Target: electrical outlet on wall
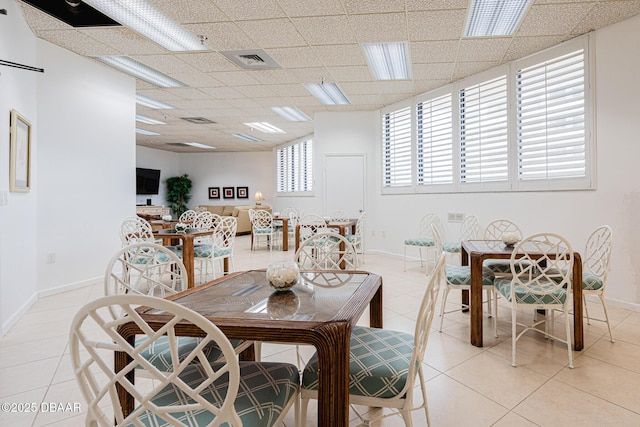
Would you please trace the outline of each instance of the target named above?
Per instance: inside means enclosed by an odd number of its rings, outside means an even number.
[[[48,252],[46,256],[46,260],[47,264],[52,264],[56,262],[56,253],[54,252]]]
[[[464,213],[453,213],[449,212],[447,216],[448,222],[459,223],[463,221],[464,219]]]

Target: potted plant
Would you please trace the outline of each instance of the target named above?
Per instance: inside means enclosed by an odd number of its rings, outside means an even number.
[[[166,180],[167,188],[167,192],[166,199],[171,210],[179,217],[184,211],[188,210],[187,204],[191,198],[190,192],[192,187],[192,182],[188,177],[188,173],[181,176],[171,177]]]

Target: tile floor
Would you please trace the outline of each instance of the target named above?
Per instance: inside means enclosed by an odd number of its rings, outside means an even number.
[[[435,317],[424,362],[432,426],[606,426],[640,426],[640,313],[610,307],[616,343],[609,342],[605,323],[595,322],[585,326],[585,350],[574,353],[574,369],[568,369],[566,346],[535,335],[526,335],[518,344],[518,368],[510,367],[510,313],[506,307],[500,307],[500,338],[493,338],[492,320],[485,320],[484,348],[475,348],[468,343],[468,319],[466,314],[453,313],[446,316],[442,333],[437,330],[439,318]],[[39,409],[42,403],[81,403],[81,408],[85,406],[70,368],[67,344],[68,328],[72,317],[80,306],[102,294],[102,286],[97,285],[39,299],[0,343],[0,403],[35,403]],[[427,278],[415,262],[405,273],[402,258],[368,254],[361,268],[382,275],[384,282],[384,322],[386,328],[413,332],[415,316]],[[31,413],[0,413],[0,426],[84,426],[84,413],[48,410]],[[293,258],[293,252],[269,251],[263,247],[253,253],[249,249],[249,236],[240,236],[236,242],[235,270],[264,268],[272,261]],[[291,346],[265,344],[263,348],[264,359],[295,362],[295,352]],[[402,418],[395,416],[382,421],[382,426],[403,426]],[[417,411],[413,415],[415,427],[425,425],[424,412]],[[312,401],[309,410],[309,425],[315,425],[315,406]],[[592,315],[602,313],[597,303],[590,303]],[[284,421],[287,427],[293,427],[293,413]],[[358,418],[352,412],[351,426],[360,425]],[[459,297],[453,293],[449,300],[452,306]],[[313,349],[304,347],[303,354],[310,355]],[[361,413],[369,408],[358,408]]]

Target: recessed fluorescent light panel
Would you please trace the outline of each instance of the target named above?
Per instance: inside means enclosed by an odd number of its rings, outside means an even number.
[[[171,105],[146,97],[142,95],[136,95],[136,103],[143,106],[154,109],[175,109],[175,107]]]
[[[154,125],[163,125],[167,123],[157,120],[144,116],[140,115],[136,115],[136,121],[147,124]]]
[[[129,57],[123,56],[101,56],[93,58],[147,82],[154,85],[165,88],[174,87],[183,87],[187,85],[162,73]]]
[[[311,118],[309,117],[297,108],[290,106],[285,107],[271,107],[271,110],[275,112],[282,117],[288,120],[293,121],[301,122],[302,121],[311,121]]]
[[[305,87],[319,100],[324,104],[329,105],[350,104],[350,102],[337,85],[336,83],[304,83]]]
[[[207,149],[215,149],[216,147],[203,144],[195,142],[186,142],[183,144],[198,148]]]
[[[116,21],[148,38],[171,51],[199,51],[208,49],[200,38],[193,35],[161,12],[143,0],[82,0]]]
[[[252,128],[260,131],[264,133],[286,133],[286,132],[282,130],[275,126],[274,126],[267,122],[254,122],[250,123],[243,123],[246,125]]]
[[[406,80],[410,79],[408,44],[405,42],[398,42],[394,43],[366,43],[362,45],[368,60],[369,66],[376,80]]]
[[[159,133],[139,128],[136,128],[136,133],[138,133],[144,135],[160,135]]]
[[[478,37],[509,36],[514,34],[522,18],[528,9],[532,0],[473,0],[467,19],[464,37]]]
[[[260,142],[264,141],[258,138],[247,134],[241,133],[237,134],[233,134],[231,135],[237,138],[242,139],[246,141],[253,142]]]

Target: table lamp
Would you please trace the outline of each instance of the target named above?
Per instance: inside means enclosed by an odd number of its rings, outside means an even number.
[[[260,191],[257,191],[254,196],[254,199],[257,206],[262,204],[262,200],[266,200]]]

